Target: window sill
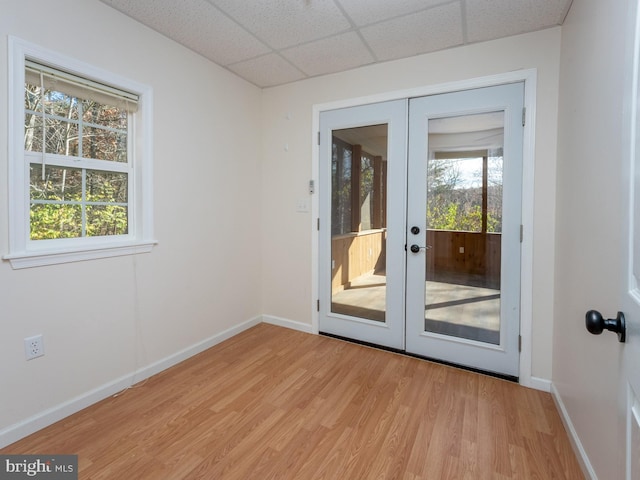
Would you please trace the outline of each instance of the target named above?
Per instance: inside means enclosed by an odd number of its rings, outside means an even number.
[[[13,269],[21,269],[42,266],[75,262],[119,256],[131,255],[145,253],[149,253],[158,242],[154,240],[117,244],[107,244],[91,246],[85,248],[69,250],[48,250],[20,253],[4,255],[2,258],[9,261]]]

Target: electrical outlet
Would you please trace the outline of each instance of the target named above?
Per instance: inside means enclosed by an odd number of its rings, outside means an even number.
[[[24,339],[26,360],[28,360],[39,357],[44,355],[43,339],[42,335],[38,335],[30,337]]]

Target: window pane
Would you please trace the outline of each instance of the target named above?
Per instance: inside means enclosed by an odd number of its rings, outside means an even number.
[[[45,119],[46,125],[46,153],[73,156],[78,156],[78,124],[48,117]],[[42,152],[42,128],[43,120],[41,115],[26,112],[25,117],[25,151]]]
[[[55,204],[32,204],[30,214],[30,236],[31,240],[36,240],[81,237],[82,233],[81,222],[81,205]]]
[[[78,156],[78,125],[55,119],[45,118],[46,134],[46,153],[50,153],[71,156]]]
[[[386,232],[383,228],[386,215],[386,164],[388,145],[388,124],[382,124],[333,130],[331,229],[331,264],[323,267],[331,269],[331,313],[382,322],[386,322]]]
[[[25,109],[36,111],[41,109],[40,102],[42,97],[41,92],[41,87],[33,85],[26,81],[25,86]]]
[[[128,217],[127,208],[122,206],[108,205],[89,205],[86,207],[87,221],[87,236],[95,236],[120,235],[128,233]]]
[[[102,104],[95,101],[82,100],[83,120],[85,122],[120,130],[126,130],[128,116],[126,110],[113,106]]]
[[[45,113],[69,119],[77,120],[78,118],[77,99],[74,98],[64,93],[53,90],[45,90]]]
[[[42,178],[42,165],[36,164],[30,164],[30,200],[78,201],[82,200],[82,169],[66,168],[46,165],[45,169],[45,179]]]
[[[45,113],[44,117],[46,153],[120,162],[127,162],[128,113],[126,109],[99,103],[94,100],[82,100],[54,89],[46,89],[43,97],[40,86],[26,81],[25,86],[25,151],[42,152],[43,126],[42,106],[44,101]],[[80,132],[82,132],[82,142],[78,141]],[[80,142],[83,146],[80,154]],[[82,117],[78,114],[82,111]]]
[[[87,170],[86,192],[87,196],[87,201],[92,202],[127,203],[128,199],[128,175],[125,173],[116,173],[100,171]]]
[[[25,115],[25,151],[40,152],[42,151],[42,116],[26,112]]]
[[[374,162],[371,156],[363,154],[361,160],[360,195],[360,230],[369,230],[373,228],[372,221],[374,202],[373,198],[374,194]]]
[[[334,137],[332,148],[332,223],[332,235],[339,235],[351,232],[351,162],[352,154],[350,146],[339,140]]]
[[[482,200],[483,178],[483,158],[462,158],[458,159],[430,159],[428,163],[427,210],[428,229],[478,232],[482,231]]]
[[[83,130],[83,144],[82,148],[83,152],[82,157],[87,158],[120,162],[127,162],[127,134],[120,132],[118,133],[98,128],[90,127],[85,126]]]
[[[44,93],[44,110],[46,115],[53,115],[69,119],[76,120],[79,118],[78,111],[78,102],[76,98],[59,91],[45,88]],[[35,85],[31,82],[27,81],[25,84],[25,109],[35,111],[42,113],[42,90],[40,85]]]
[[[502,219],[503,175],[503,162],[502,149],[489,150],[487,184],[488,182],[487,193],[487,231],[493,233],[501,233],[502,229]]]

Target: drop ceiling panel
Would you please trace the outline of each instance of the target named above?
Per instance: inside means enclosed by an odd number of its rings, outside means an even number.
[[[278,54],[269,54],[264,56],[231,65],[228,68],[235,73],[253,83],[260,86],[265,87],[278,85],[300,80],[306,77],[303,73],[292,65]]]
[[[223,66],[267,53],[270,49],[220,11],[205,0],[155,0],[151,1],[139,0],[101,0],[105,3],[202,55]]]
[[[374,62],[373,57],[359,36],[354,31],[335,36],[282,51],[282,55],[304,72],[307,76],[316,76],[350,69]]]
[[[468,39],[471,42],[476,42],[489,40],[537,30],[551,26],[562,24],[568,7],[567,2],[543,0],[466,0],[466,11]]]
[[[338,0],[340,5],[343,7],[347,14],[357,26],[363,26],[404,15],[421,11],[434,6],[445,2],[447,0],[405,0],[401,2],[387,1],[355,0]]]
[[[361,32],[365,40],[371,47],[378,60],[388,60],[402,58],[443,49],[462,44],[463,39],[461,7],[459,2],[455,2],[410,15],[405,16],[363,28]]]
[[[338,8],[333,0],[261,0],[249,1],[227,0],[209,0],[272,48],[276,49],[285,48],[332,35],[349,29],[351,25]]]

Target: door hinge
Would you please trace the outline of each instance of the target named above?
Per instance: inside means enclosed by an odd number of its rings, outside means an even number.
[[[317,303],[317,310],[319,313],[320,309],[320,302],[318,298]]]
[[[522,126],[524,127],[526,123],[526,107],[523,107],[522,112]]]
[[[320,145],[320,131],[318,131],[317,134],[317,144]]]
[[[320,231],[320,220],[321,219],[317,218],[317,231]]]
[[[522,338],[520,334],[518,337],[518,351],[521,352],[522,350]]]
[[[523,230],[523,226],[521,223],[520,228],[520,243],[523,243],[524,232]]]
[[[314,194],[315,192],[315,183],[313,179],[312,178],[309,182],[309,194]]]

